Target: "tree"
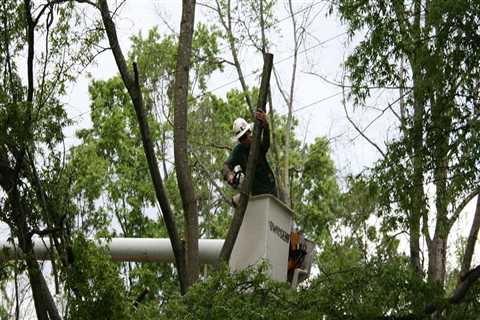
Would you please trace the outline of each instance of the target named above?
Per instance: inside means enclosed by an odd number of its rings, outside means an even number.
[[[291,150],[291,154],[296,156],[291,158],[291,164],[294,169],[290,177],[292,188],[291,196],[293,207],[292,207],[296,214],[295,221],[301,230],[313,241],[318,245],[327,244],[331,239],[333,226],[341,217],[344,205],[342,199],[336,176],[336,169],[330,157],[329,143],[326,139],[319,137],[310,145],[299,151],[295,149]]]
[[[333,5],[347,24],[350,37],[361,31],[366,35],[346,61],[346,65],[352,85],[352,94],[355,103],[361,105],[370,94],[370,86],[380,87],[401,88],[399,120],[399,136],[395,141],[388,143],[386,156],[377,164],[378,181],[383,191],[384,212],[389,213],[395,212],[399,222],[404,221],[410,236],[410,258],[412,267],[420,274],[423,270],[420,249],[420,238],[424,237],[428,248],[428,279],[443,288],[446,275],[446,257],[448,237],[452,227],[466,203],[478,193],[478,120],[478,112],[476,107],[478,91],[478,66],[474,61],[478,61],[478,22],[473,17],[478,15],[479,5],[471,1],[447,1],[439,2],[418,0],[411,3],[392,1],[385,2],[369,1],[341,1]],[[435,229],[432,236],[429,231],[429,219],[435,220]],[[429,199],[434,200],[434,208],[429,208]],[[434,186],[434,191],[427,191],[427,186]]]
[[[93,47],[98,39],[98,32],[84,33],[80,13],[67,1],[52,2],[27,1],[8,1],[1,4],[2,34],[0,42],[1,51],[0,112],[0,185],[2,189],[2,209],[1,220],[10,226],[12,238],[18,239],[18,246],[25,254],[25,265],[32,290],[36,313],[39,319],[59,319],[60,316],[39,264],[34,258],[32,237],[36,235],[50,237],[62,257],[65,237],[65,221],[68,210],[63,211],[69,204],[69,196],[62,191],[62,152],[57,148],[63,141],[62,128],[69,124],[64,107],[57,97],[65,93],[65,87],[79,69],[88,64],[94,56]],[[20,75],[25,69],[26,75]],[[77,45],[73,47],[74,38]],[[25,59],[18,58],[23,54]]]
[[[155,210],[155,198],[142,145],[138,124],[131,100],[121,78],[117,76],[105,81],[92,81],[89,88],[91,103],[92,128],[76,132],[83,144],[73,148],[69,166],[74,173],[74,193],[82,195],[79,200],[84,201],[89,209],[91,218],[80,230],[85,234],[88,227],[93,236],[158,237],[167,237],[161,218],[157,220],[151,215]],[[137,61],[139,70],[145,70],[139,78],[146,103],[147,115],[152,141],[156,141],[155,156],[163,162],[165,187],[176,219],[182,218],[180,194],[175,179],[175,171],[168,159],[171,153],[173,128],[170,113],[172,102],[170,92],[174,82],[175,54],[179,42],[172,36],[161,36],[157,29],[151,29],[145,38],[140,34],[132,37],[133,46],[129,53],[130,61]],[[197,100],[192,98],[189,125],[189,131],[193,141],[189,151],[189,160],[193,162],[193,168],[201,172],[199,166],[206,167],[208,171],[217,171],[220,164],[211,164],[212,159],[221,159],[204,138],[210,136],[220,137],[218,130],[210,133],[206,128],[213,128],[224,123],[213,119],[217,105],[208,96]],[[125,286],[131,291],[141,291],[145,286],[149,288],[149,300],[164,299],[170,295],[169,287],[174,273],[169,266],[124,263]],[[193,51],[204,57],[203,62],[193,63],[192,72],[199,83],[204,83],[205,79],[218,66],[214,55],[215,33],[200,25],[193,37]],[[202,198],[197,199],[202,219],[201,232],[220,236],[224,236],[224,230],[215,225],[213,217],[226,216],[229,211],[219,205],[217,199],[204,199],[203,195],[213,186],[210,180],[204,180],[195,173],[193,181]],[[147,283],[153,279],[157,279],[155,284]],[[198,158],[210,159],[201,163]],[[214,216],[210,210],[218,210]],[[181,222],[178,227],[184,228]]]
[[[287,122],[286,129],[284,134],[285,144],[283,151],[283,168],[280,183],[284,194],[282,197],[287,204],[291,206],[290,175],[289,173],[291,164],[290,157],[290,146],[293,134],[292,135],[293,121],[293,111],[296,79],[297,73],[299,52],[301,47],[306,40],[307,27],[310,22],[310,16],[312,5],[306,6],[301,10],[299,12],[304,12],[298,20],[296,16],[298,12],[294,12],[294,7],[292,1],[288,0],[288,13],[292,23],[293,39],[293,52],[292,56],[293,58],[289,89],[286,90],[282,85],[278,72],[274,72],[276,83],[279,91],[288,110],[287,115]]]
[[[179,277],[181,291],[185,292],[189,285],[189,281],[186,262],[185,249],[179,238],[174,216],[164,189],[163,182],[158,167],[153,145],[150,134],[150,130],[146,118],[145,107],[139,81],[138,69],[135,64],[133,74],[129,71],[122,51],[119,44],[114,23],[111,16],[107,2],[103,0],[99,2],[99,8],[105,28],[106,33],[121,76],[127,90],[134,106],[142,137],[142,141],[150,172],[155,188],[156,196],[160,205],[174,253]],[[195,248],[192,248],[193,252],[192,254],[196,256]],[[188,9],[185,14],[188,14]],[[191,15],[192,20],[194,15]]]
[[[253,98],[251,95],[250,89],[245,79],[245,72],[240,61],[239,52],[239,48],[241,44],[248,42],[257,48],[262,48],[260,51],[262,54],[266,52],[266,46],[264,41],[264,37],[258,38],[257,33],[264,34],[259,22],[264,21],[265,11],[271,12],[273,2],[270,3],[266,9],[264,6],[264,0],[260,1],[238,1],[233,4],[231,0],[224,1],[222,0],[215,0],[215,7],[206,6],[210,8],[216,15],[223,31],[221,35],[227,43],[232,57],[232,61],[225,60],[235,67],[244,96],[247,107],[248,106],[252,119],[254,115],[255,107]],[[260,7],[260,11],[256,10]]]

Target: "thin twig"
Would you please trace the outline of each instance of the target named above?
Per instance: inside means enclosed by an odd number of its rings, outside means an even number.
[[[386,156],[384,152],[380,149],[378,145],[375,143],[367,136],[365,134],[356,124],[350,117],[348,113],[348,111],[346,105],[345,88],[342,88],[343,97],[342,102],[347,120],[350,122],[350,123],[361,136],[379,151],[380,154],[384,157]]]

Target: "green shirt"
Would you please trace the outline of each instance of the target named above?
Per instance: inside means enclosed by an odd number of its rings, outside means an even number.
[[[260,146],[258,160],[256,166],[255,177],[251,191],[252,195],[265,194],[271,194],[276,195],[276,187],[274,175],[267,161],[266,156],[269,146],[269,134],[268,125],[264,129],[262,142]],[[225,163],[229,166],[232,171],[239,164],[244,173],[246,173],[248,158],[251,145],[239,143],[233,149],[228,159]]]

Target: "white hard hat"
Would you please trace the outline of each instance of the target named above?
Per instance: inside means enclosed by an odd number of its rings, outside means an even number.
[[[237,118],[233,123],[233,128],[234,136],[235,140],[237,140],[243,136],[246,132],[250,130],[251,131],[253,127],[253,123],[251,123],[249,124],[245,119],[241,118]]]

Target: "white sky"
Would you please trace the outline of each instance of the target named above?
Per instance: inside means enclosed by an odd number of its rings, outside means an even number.
[[[294,109],[303,108],[294,115],[301,121],[296,135],[310,144],[317,136],[325,136],[332,140],[332,156],[342,177],[349,173],[357,173],[377,159],[379,153],[355,132],[346,119],[341,101],[342,95],[331,96],[341,92],[341,89],[325,82],[319,78],[305,72],[317,72],[331,80],[339,80],[342,73],[341,64],[349,49],[346,45],[346,35],[342,35],[345,30],[335,16],[326,17],[326,3],[319,3],[312,8],[319,13],[309,29],[309,35],[299,59],[294,105]],[[140,32],[145,33],[155,25],[161,32],[170,33],[160,17],[168,21],[169,25],[178,31],[181,12],[181,2],[162,0],[127,1],[120,11],[116,21],[120,42],[125,55],[130,47],[129,37]],[[88,81],[83,75],[71,88],[65,100],[68,104],[68,112],[78,123],[66,131],[67,143],[75,143],[74,130],[90,126],[89,113]],[[292,34],[290,18],[285,20],[275,26],[280,31],[269,36],[272,46],[271,52],[284,84],[289,84],[291,67],[293,59],[288,59],[292,54]],[[238,78],[233,67],[226,67],[224,72],[216,72],[209,81],[209,87],[216,95],[223,96],[231,88],[240,88],[239,80],[224,86]],[[107,79],[118,73],[112,54],[108,51],[97,58],[96,65],[87,69],[95,79]],[[386,114],[376,122],[365,132],[380,145],[386,136],[387,129],[392,119],[391,114]],[[249,75],[254,70],[261,69],[263,60],[260,55],[245,50],[241,58],[244,74]],[[357,112],[351,116],[363,127],[380,113],[370,110],[366,112]],[[272,75],[271,85],[273,89],[274,104],[278,112],[285,114],[287,110],[278,92]],[[204,7],[197,5],[196,22],[206,22],[211,21],[212,14]],[[276,10],[276,17],[280,20],[289,16],[285,6],[286,1],[280,0]],[[249,85],[259,85],[259,75],[253,75],[246,78]],[[294,1],[301,8],[311,1]],[[322,45],[318,43],[335,37],[340,36]],[[384,97],[380,102],[379,107],[386,106]],[[214,4],[213,0],[207,0],[202,3]],[[223,56],[229,59],[228,49]],[[317,102],[326,98],[324,102]]]

